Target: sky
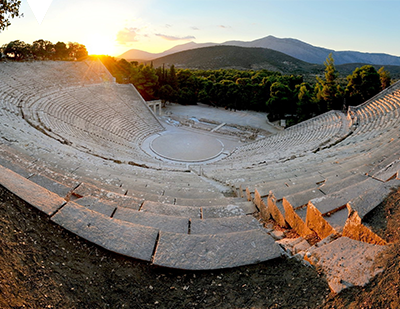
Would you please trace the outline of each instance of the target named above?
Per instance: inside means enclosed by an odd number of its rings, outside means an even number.
[[[90,54],[105,54],[117,56],[132,48],[155,53],[162,52],[175,46],[193,41],[197,43],[215,42],[220,43],[231,40],[251,41],[270,35],[280,38],[294,38],[316,46],[337,50],[351,50],[365,52],[377,52],[400,56],[399,23],[400,0],[112,0],[35,0],[51,2],[49,8],[41,23],[38,22],[27,0],[22,0],[21,11],[24,17],[12,19],[10,27],[0,33],[0,45],[19,39],[30,44],[35,40],[42,39],[54,42],[77,42],[85,45]]]

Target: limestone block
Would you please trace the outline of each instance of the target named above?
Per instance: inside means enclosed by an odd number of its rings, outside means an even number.
[[[343,231],[343,236],[345,236],[355,240],[361,241],[372,244],[382,245],[386,245],[386,241],[377,235],[366,226],[362,224],[361,219],[356,210],[351,210],[348,218],[345,224]]]
[[[69,202],[54,215],[51,220],[56,223],[75,234],[108,250],[124,255],[147,261],[151,261],[158,233],[157,229],[110,218],[73,202]]]
[[[380,185],[380,181],[371,178],[367,178],[367,179],[363,181],[330,194],[320,197],[311,200],[311,203],[323,214],[327,214],[338,209],[346,206],[349,201],[361,195],[368,190]]]
[[[338,293],[350,286],[364,286],[378,274],[384,270],[374,266],[374,261],[378,254],[382,253],[387,247],[374,245],[361,242],[345,237],[341,237],[324,246],[311,248],[308,253],[309,259],[316,266],[321,268],[326,275],[330,288],[334,293]]]
[[[144,201],[143,199],[139,199],[132,196],[128,196],[118,193],[101,189],[89,184],[83,183],[76,189],[73,192],[76,196],[81,197],[91,197],[96,199],[102,203],[108,204],[117,207],[122,207],[134,209],[138,210]],[[80,204],[80,199],[77,199],[78,203]],[[87,201],[91,201],[89,198]]]
[[[261,203],[262,199],[261,196],[258,191],[259,190],[255,189],[254,196],[254,201],[253,199],[254,204],[258,207],[259,210],[260,208]]]
[[[246,188],[246,196],[248,201],[252,201],[253,199],[253,197],[252,196],[249,188]]]
[[[50,216],[54,214],[60,207],[67,202],[62,198],[56,194],[23,177],[16,173],[0,165],[0,184],[5,188],[29,204]]]
[[[257,211],[257,210],[255,206],[252,202],[245,202],[247,203],[232,204],[225,206],[219,206],[203,207],[202,210],[202,217],[203,219],[214,218],[219,218],[239,216],[243,216],[251,214]]]
[[[107,186],[110,187],[106,189],[104,184],[101,184],[101,188],[97,187],[94,185],[89,183],[83,182],[74,190],[75,195],[85,196],[90,195],[98,197],[101,197],[106,195],[115,194],[125,195],[126,191],[123,189],[119,187],[113,186],[114,187]],[[113,189],[111,190],[106,190],[108,189]]]
[[[294,247],[298,245],[300,243],[304,241],[304,238],[300,237],[296,238],[286,238],[280,239],[275,242],[280,245],[281,245],[281,247],[285,248],[285,249],[290,255],[294,254]],[[275,238],[273,234],[271,232],[271,236],[272,236]],[[279,231],[274,231],[277,232]]]
[[[337,177],[332,176],[328,178],[326,182],[321,186],[319,188],[323,193],[327,195],[341,190],[343,189],[361,182],[367,179],[369,177],[365,175],[357,173],[358,174],[344,175],[345,176],[340,175],[336,175]]]
[[[342,233],[347,220],[349,215],[349,211],[348,208],[344,207],[334,211],[336,212],[329,213],[329,215],[324,215],[323,217],[335,231],[337,233]]]
[[[284,212],[284,208],[281,201],[277,200],[274,195],[272,191],[271,191],[269,195],[267,200],[268,210],[272,217],[277,223],[279,226],[283,227],[287,227],[287,224],[284,217],[285,213]]]
[[[218,234],[245,231],[262,228],[261,224],[251,215],[235,217],[222,218],[202,219],[191,219],[191,234]]]
[[[140,225],[151,227],[158,229],[162,231],[166,231],[176,233],[188,233],[189,222],[189,218],[171,216],[138,211],[125,208],[117,208],[113,218],[129,222]]]
[[[64,199],[67,195],[73,188],[68,187],[43,175],[36,174],[28,178],[30,180],[48,190],[58,195]]]
[[[84,197],[80,199],[76,200],[76,203],[80,205],[84,206],[92,210],[100,213],[105,215],[109,217],[113,214],[116,208],[115,204],[110,204],[103,200],[89,196],[88,197]]]
[[[160,238],[153,263],[156,265],[180,269],[197,270],[228,268],[257,263],[277,258],[281,256],[281,251],[278,245],[274,242],[273,238],[262,230],[260,229],[242,232],[211,235],[193,235],[177,234],[165,232],[160,234]]]
[[[159,202],[145,201],[142,206],[140,210],[143,212],[157,213],[158,214],[172,216],[177,216],[189,218],[201,218],[201,208],[192,206],[181,206],[170,204],[163,203]]]
[[[354,199],[349,201],[348,205],[353,209],[357,211],[358,215],[362,218],[366,215],[381,203],[382,203],[384,199],[388,196],[393,188],[397,188],[400,184],[400,180],[392,180],[390,181],[377,183],[375,187],[370,189]]]
[[[14,163],[0,157],[0,165],[26,178],[28,178],[31,174],[31,172]]]
[[[260,210],[261,217],[265,220],[269,220],[271,215],[269,211],[267,206],[264,201],[257,189],[255,189],[255,197],[254,202],[258,208],[259,212]]]
[[[284,236],[285,238],[285,233],[282,231],[276,230],[274,230],[270,232],[270,235],[276,240],[283,240]]]
[[[307,205],[308,202],[313,199],[324,196],[322,192],[315,188],[316,189],[312,189],[299,192],[289,195],[285,195],[286,200],[290,202],[291,205],[295,208],[301,207],[302,206]]]
[[[310,202],[308,203],[307,209],[306,224],[308,228],[316,232],[319,237],[323,239],[331,234],[336,232],[332,226],[324,219],[320,211]]]
[[[299,216],[298,211],[296,212],[292,206],[286,199],[287,198],[283,198],[283,201],[282,201],[285,212],[285,219],[292,229],[301,236],[305,237],[311,234],[312,234],[312,232],[307,226],[303,219]],[[303,212],[307,211],[304,207]]]
[[[302,241],[295,245],[294,244],[293,251],[294,254],[298,254],[299,252],[303,252],[310,248],[311,247],[307,240],[303,239],[302,240]]]
[[[393,179],[399,179],[400,165],[400,159],[397,159],[382,169],[373,174],[373,177],[385,182],[390,180]]]

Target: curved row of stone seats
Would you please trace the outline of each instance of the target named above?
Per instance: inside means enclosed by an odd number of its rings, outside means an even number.
[[[323,238],[334,231],[345,234],[353,233],[353,237],[379,243],[384,242],[366,228],[361,222],[364,215],[378,205],[389,192],[391,187],[400,185],[396,179],[400,170],[399,162],[400,154],[400,137],[398,129],[399,115],[397,106],[384,108],[379,105],[380,101],[376,100],[362,106],[355,112],[362,117],[357,119],[358,123],[352,135],[330,148],[300,157],[296,157],[289,160],[273,162],[248,169],[217,171],[213,177],[239,188],[239,195],[243,195],[242,188],[255,188],[254,193],[254,200],[266,220],[271,216],[277,223],[283,226],[291,225],[300,235],[305,236],[313,231]],[[370,196],[373,189],[377,198],[369,203],[364,202],[363,197]],[[324,209],[320,200],[330,200],[328,209]],[[398,101],[399,93],[395,90],[393,101]],[[249,200],[253,198],[250,189],[246,189]],[[358,209],[352,208],[351,204],[362,205]],[[380,100],[386,97],[385,95],[379,95]],[[351,188],[350,193],[346,188]],[[359,211],[363,213],[361,217]]]
[[[104,183],[100,188],[90,184],[85,184],[50,171],[46,168],[40,173],[35,173],[32,163],[26,171],[20,156],[18,164],[9,158],[5,162],[19,174],[0,166],[0,183],[10,191],[50,216],[51,220],[78,235],[112,251],[154,263],[156,265],[187,269],[209,269],[231,267],[254,263],[279,257],[281,253],[271,236],[267,234],[251,214],[255,207],[248,203],[242,205],[206,206],[201,207],[176,205],[148,201],[123,194],[122,187],[120,193],[104,190]],[[58,178],[63,184],[48,177]],[[237,252],[238,245],[241,250]],[[3,152],[2,157],[7,156]]]
[[[116,166],[112,166],[113,170],[118,172],[110,175],[110,178],[102,179],[97,175],[85,169],[78,173],[75,168],[72,174],[66,170],[61,170],[57,173],[50,170],[47,164],[25,156],[9,147],[1,144],[0,151],[0,161],[4,164],[8,162],[15,162],[25,170],[29,170],[29,174],[45,176],[65,185],[65,189],[75,188],[74,193],[78,196],[93,196],[99,198],[105,198],[103,193],[106,191],[112,195],[113,193],[130,197],[135,197],[143,202],[146,200],[163,203],[169,203],[173,205],[198,206],[208,206],[221,205],[228,203],[236,204],[235,198],[226,198],[219,190],[200,178],[195,174],[189,172],[167,171],[160,171],[127,165]],[[18,168],[15,172],[19,172],[22,168]],[[47,187],[46,182],[40,184]],[[12,164],[8,163],[7,168]]]
[[[62,94],[60,98],[53,96],[46,100],[38,100],[32,104],[30,104],[28,109],[24,110],[25,115],[39,116],[36,122],[41,124],[42,120],[36,111],[39,111],[48,117],[56,118],[68,124],[74,125],[82,128],[91,124],[96,127],[95,131],[101,128],[105,132],[110,132],[110,134],[137,143],[150,134],[163,130],[162,126],[154,118],[148,110],[140,107],[141,103],[135,104],[124,102],[119,100],[118,91],[125,86],[109,86],[102,84],[78,88],[69,88]],[[98,94],[100,90],[113,87],[107,100],[102,100]],[[132,96],[135,95],[135,91],[131,91]]]
[[[277,223],[283,226],[289,225],[301,235],[306,236],[314,232],[323,239],[333,232],[368,242],[383,244],[384,242],[361,223],[364,216],[377,206],[390,192],[391,188],[399,186],[400,159],[400,134],[398,129],[399,121],[398,105],[383,105],[387,96],[391,97],[393,102],[400,102],[400,84],[396,84],[375,98],[357,107],[351,108],[357,124],[353,134],[333,147],[318,152],[309,157],[298,158],[285,162],[286,169],[279,168],[279,164],[272,164],[246,171],[248,179],[253,178],[249,183],[254,189],[254,200],[265,218],[272,216]],[[278,176],[268,180],[266,176],[279,171]],[[262,171],[267,180],[261,183]],[[247,188],[248,198],[252,198],[250,190]]]
[[[99,156],[124,161],[128,160],[137,164],[144,164],[148,163],[159,165],[160,161],[146,154],[139,148],[146,136],[165,130],[149,109],[135,88],[131,85],[118,85],[109,81],[111,76],[99,61],[78,62],[64,62],[0,63],[0,70],[4,73],[3,77],[8,75],[12,78],[2,80],[2,88],[0,94],[3,109],[11,113],[7,115],[18,121],[13,115],[19,115],[35,127],[52,138]]]
[[[281,158],[285,158],[302,153],[306,153],[321,148],[327,147],[338,142],[349,134],[351,122],[349,117],[342,113],[337,111],[331,111],[324,114],[287,129],[281,132],[249,144],[239,147],[222,161],[218,162],[216,165],[226,166],[233,165],[240,168],[247,166],[255,165],[269,161],[274,161]]]
[[[0,62],[0,80],[10,84],[21,91],[24,89],[19,89],[22,84],[25,90],[43,90],[43,88],[60,86],[65,87],[68,85],[72,86],[86,84],[109,82],[115,80],[101,62],[99,60],[95,61],[45,61],[23,62]]]
[[[262,164],[246,169],[245,173],[240,168],[228,168],[229,166],[222,169],[218,168],[213,170],[204,168],[207,175],[223,182],[233,185],[239,182],[253,182],[262,181],[270,177],[275,178],[277,174],[282,177],[282,162],[285,162],[284,166],[291,165],[288,169],[291,174],[292,171],[297,174],[303,174],[302,169],[307,173],[318,161],[333,164],[338,160],[358,160],[357,155],[362,154],[370,151],[374,157],[367,159],[370,163],[381,157],[383,151],[392,154],[396,148],[394,148],[398,134],[399,117],[398,110],[393,108],[391,111],[367,123],[361,122],[352,129],[351,133],[344,139],[339,141],[330,148],[320,149],[314,153],[298,153],[291,157],[281,158],[279,152],[274,160],[267,161],[267,164]],[[264,148],[264,159],[276,153],[269,148]],[[365,126],[372,125],[371,130],[365,133]],[[382,143],[382,147],[375,147]],[[360,110],[361,115],[365,114]],[[319,170],[324,170],[321,166]],[[290,173],[289,175],[284,177],[290,177]],[[386,144],[391,142],[391,145]]]

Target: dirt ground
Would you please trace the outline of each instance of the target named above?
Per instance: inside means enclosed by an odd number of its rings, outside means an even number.
[[[11,195],[0,186],[0,308],[400,308],[400,259],[398,255],[400,232],[400,190],[395,192],[369,216],[368,222],[380,235],[393,244],[379,262],[387,264],[387,269],[365,288],[351,288],[337,296],[331,295],[324,277],[315,270],[292,260],[279,259],[256,265],[224,270],[200,272],[174,270],[155,267],[147,263],[113,254],[85,241],[50,222],[48,218],[35,209]]]

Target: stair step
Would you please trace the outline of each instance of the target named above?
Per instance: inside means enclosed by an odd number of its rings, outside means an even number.
[[[148,212],[143,212],[125,208],[117,208],[117,209],[113,217],[115,219],[149,227],[152,227],[158,229],[163,232],[183,233],[186,234],[189,232],[189,218],[178,217],[156,214]]]
[[[58,195],[44,188],[37,184],[14,172],[0,165],[0,184],[9,191],[17,196],[29,204],[40,210],[48,215],[54,214],[60,207],[66,203],[66,201]]]
[[[93,243],[113,252],[146,261],[151,261],[158,234],[158,229],[153,228],[114,219],[79,205],[73,202],[69,202],[56,213],[51,219],[54,222],[73,233]]]
[[[229,233],[236,232],[245,231],[262,228],[261,224],[251,215],[246,216],[222,218],[200,219],[191,219],[191,234],[204,234],[202,235],[210,234],[214,234]]]
[[[160,233],[160,236],[153,263],[156,265],[173,268],[193,270],[199,270],[228,268],[259,263],[263,261],[274,259],[281,256],[281,250],[272,237],[261,229],[232,233],[209,235],[190,235],[164,232]]]

